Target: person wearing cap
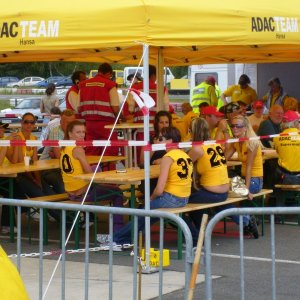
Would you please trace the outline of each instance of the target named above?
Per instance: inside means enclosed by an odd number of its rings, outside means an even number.
[[[275,104],[283,106],[284,104],[285,99],[289,96],[288,95],[284,90],[278,77],[276,77],[269,80],[268,85],[270,88],[269,92],[264,96],[263,96],[262,100],[265,101],[266,108],[269,110]]]
[[[133,76],[136,74],[129,74],[127,77],[127,81],[129,81],[132,85],[136,83],[144,81],[143,80],[143,79],[140,73],[139,72],[135,75],[137,76]]]
[[[253,102],[252,106],[253,114],[247,117],[255,133],[257,133],[259,127],[261,123],[264,119],[263,113],[264,109],[264,102],[260,100],[257,100]]]
[[[290,110],[285,112],[283,116],[283,121],[281,127],[283,129],[282,134],[286,134],[286,136],[274,137],[274,147],[279,155],[278,162],[278,173],[280,176],[280,183],[283,184],[294,185],[292,184],[299,185],[300,183],[300,161],[299,157],[300,149],[300,135],[296,133],[298,133],[300,129],[299,116],[295,111]]]
[[[224,103],[228,103],[229,101],[225,98],[227,97],[231,97],[231,102],[235,103],[239,101],[243,101],[245,104],[249,105],[254,101],[257,99],[257,94],[255,90],[251,87],[248,85],[251,83],[250,79],[246,74],[242,74],[239,79],[238,84],[239,85],[234,85],[230,86],[227,90],[224,91],[221,97],[223,99]]]
[[[192,106],[194,113],[199,113],[199,105],[204,102],[217,107],[218,103],[218,98],[217,98],[215,86],[216,82],[215,78],[212,76],[208,76],[205,81],[202,82],[198,85],[192,90]]]
[[[234,136],[229,125],[232,119],[236,116],[241,115],[241,109],[238,103],[234,103],[232,102],[219,109],[221,110],[220,111],[220,112],[224,112],[225,118],[221,119],[218,124],[218,127],[215,138],[218,139],[227,139]]]
[[[215,106],[208,106],[201,109],[201,117],[205,119],[209,126],[210,131],[210,135],[212,139],[215,139],[216,137],[217,132],[218,128],[218,125],[220,121],[224,116],[224,114],[218,111]]]

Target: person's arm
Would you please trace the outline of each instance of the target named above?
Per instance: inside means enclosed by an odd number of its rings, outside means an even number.
[[[68,96],[68,100],[70,104],[71,105],[73,110],[76,112],[78,112],[78,108],[80,101],[79,94],[75,93],[77,92],[71,91]]]
[[[258,147],[257,147],[253,150],[255,151],[251,151],[248,147],[247,150],[247,157],[246,166],[245,183],[247,188],[249,189],[250,185],[251,177],[251,172],[253,165],[254,160],[256,156]],[[254,195],[249,192],[248,197],[249,200],[252,200]]]
[[[14,164],[15,163],[21,162],[23,161],[23,157],[22,146],[10,146],[12,147],[8,147],[7,151],[6,156],[10,162],[10,163]],[[9,134],[8,139],[13,140],[21,140],[21,137],[17,134],[19,133],[14,133],[10,135]]]
[[[118,93],[116,87],[114,87],[109,90],[110,102],[111,107],[116,117],[118,115],[120,107],[119,109],[119,98]]]
[[[225,119],[223,119],[219,121],[215,137],[216,140],[227,139],[231,138],[230,137],[230,133],[227,120]]]
[[[161,195],[164,191],[165,185],[167,181],[169,173],[170,168],[173,162],[173,161],[170,157],[164,156],[161,162],[160,169],[160,173],[157,184],[150,198],[152,200],[156,198]]]
[[[42,99],[40,103],[40,110],[42,114],[43,112],[44,114],[45,110],[43,99]]]
[[[200,146],[194,146],[196,147],[192,147],[192,148],[188,153],[188,154],[192,160],[193,162],[193,163],[203,156],[204,154],[203,148]]]
[[[215,87],[214,86],[210,86],[208,89],[208,93],[210,97],[210,103],[211,101],[210,105],[212,105],[216,107],[217,107],[218,103],[218,99],[216,95]]]
[[[226,161],[230,159],[235,152],[235,149],[233,143],[226,143],[225,146],[225,154],[224,152],[226,160]]]
[[[75,147],[73,150],[72,154],[74,158],[79,160],[83,169],[84,173],[91,173],[93,172],[92,169],[87,160],[84,149],[81,147]]]
[[[3,163],[7,152],[8,147],[1,147],[0,150],[0,165],[1,167]]]

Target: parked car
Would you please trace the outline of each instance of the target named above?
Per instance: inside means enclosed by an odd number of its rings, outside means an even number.
[[[41,77],[26,77],[21,80],[17,82],[14,82],[7,84],[7,87],[11,87],[15,88],[22,87],[34,86],[37,83],[45,79]]]
[[[53,77],[48,77],[48,78],[36,83],[34,86],[39,87],[47,87],[49,83],[53,83],[55,84],[59,81],[64,79],[66,77],[62,76],[51,76]]]
[[[71,79],[71,77],[66,77],[61,80],[55,83],[56,87],[70,87],[74,84],[73,83]]]
[[[0,87],[8,87],[6,86],[10,83],[15,83],[19,81],[19,78],[17,77],[5,76],[7,77],[0,77]]]

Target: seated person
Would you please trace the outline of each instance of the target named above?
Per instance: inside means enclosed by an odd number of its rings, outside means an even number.
[[[252,105],[253,114],[247,117],[255,133],[257,133],[259,127],[261,123],[265,119],[263,114],[265,106],[264,107],[264,102],[260,100],[256,100]]]
[[[75,201],[82,202],[85,196],[85,201],[95,201],[95,195],[104,195],[113,191],[117,192],[110,196],[114,205],[114,206],[123,207],[123,198],[119,189],[119,188],[113,185],[108,185],[92,184],[91,188],[88,191],[89,183],[83,180],[75,179],[74,176],[86,173],[92,173],[93,171],[87,160],[83,147],[79,146],[67,146],[61,148],[60,162],[60,166],[65,189],[68,194],[70,199]],[[77,120],[75,120],[68,124],[66,131],[65,138],[67,140],[84,141],[86,131],[85,124]],[[123,226],[123,219],[122,215],[114,215],[114,230],[117,230]]]
[[[185,152],[179,149],[168,149],[167,152],[161,160],[160,167],[160,172],[157,184],[150,198],[150,209],[155,209],[165,207],[165,208],[182,207],[187,204],[191,189],[193,166],[191,159]],[[131,244],[131,232],[132,224],[130,221],[127,225],[117,232],[114,233],[112,238],[108,235],[98,235],[96,239],[100,242],[100,246],[104,250],[109,250],[109,242],[113,240],[113,250],[118,251],[122,250],[117,245]],[[180,132],[174,127],[163,128],[161,133],[164,138],[166,143],[177,143],[181,141]],[[138,231],[144,230],[145,224],[145,217],[138,217]],[[151,224],[153,224],[159,220],[155,218],[151,218]]]

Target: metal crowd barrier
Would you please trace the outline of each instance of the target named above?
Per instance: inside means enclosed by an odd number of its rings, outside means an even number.
[[[160,222],[160,236],[159,241],[160,261],[162,262],[163,258],[164,238],[164,225],[165,219],[173,221],[180,227],[185,238],[186,247],[185,256],[185,297],[187,297],[190,278],[194,255],[192,249],[193,245],[190,230],[184,221],[179,217],[171,213],[150,210],[125,208],[120,208],[100,206],[82,206],[78,204],[48,203],[24,200],[1,198],[0,205],[8,205],[17,207],[17,226],[18,230],[17,235],[17,269],[21,272],[21,247],[21,207],[32,207],[40,209],[39,238],[39,252],[35,254],[39,257],[39,274],[38,291],[39,299],[42,300],[44,291],[43,276],[43,256],[45,255],[43,242],[44,210],[62,210],[62,247],[60,252],[61,258],[61,299],[66,299],[66,293],[65,289],[66,271],[65,267],[67,251],[65,243],[66,239],[66,211],[85,212],[86,217],[85,236],[85,258],[84,299],[89,300],[89,253],[90,249],[89,232],[89,227],[90,213],[109,214],[109,234],[113,234],[113,215],[117,214],[133,216],[134,225],[133,234],[134,247],[133,250],[134,254],[133,261],[133,299],[137,299],[138,249],[138,242],[137,221],[139,216],[144,217],[152,217],[159,218]],[[109,251],[109,299],[113,299],[113,253],[111,248]],[[163,285],[163,272],[161,263],[159,269],[159,299],[162,299]]]
[[[243,222],[242,215],[270,215],[270,227],[271,241],[272,279],[272,299],[275,300],[276,298],[276,276],[275,269],[276,271],[275,256],[275,226],[274,215],[279,214],[300,214],[300,207],[281,207],[275,208],[269,207],[271,208],[234,208],[225,210],[215,215],[210,221],[207,226],[205,234],[205,298],[208,300],[212,300],[213,298],[212,273],[211,275],[212,261],[211,263],[212,257],[211,247],[212,239],[212,233],[214,228],[217,223],[226,217],[234,215],[240,215],[239,229],[240,253],[240,299],[245,299],[245,282],[244,259],[244,247],[243,226]]]

